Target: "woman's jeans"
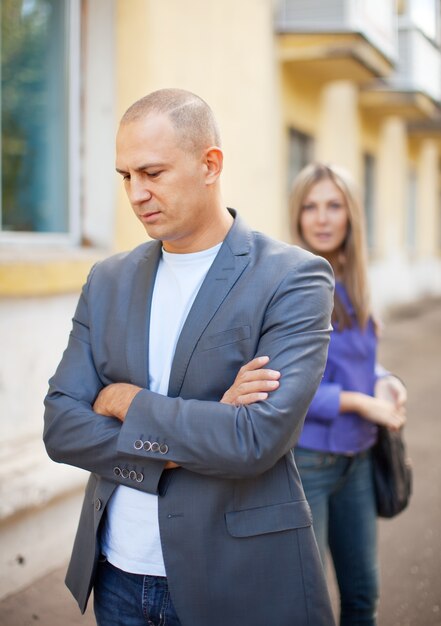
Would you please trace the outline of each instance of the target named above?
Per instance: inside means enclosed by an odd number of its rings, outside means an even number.
[[[133,574],[125,572],[115,567],[102,557],[99,562],[94,587],[94,611],[98,626],[180,626],[180,622],[175,612],[168,589],[167,579],[162,577]]]
[[[311,507],[313,518],[313,525],[323,563],[329,546],[333,561],[340,593],[341,609],[340,626],[375,626],[378,595],[377,534],[377,519],[372,477],[372,465],[370,453],[366,452],[353,456],[338,455],[318,452],[301,448],[295,448],[295,457],[307,499]]]

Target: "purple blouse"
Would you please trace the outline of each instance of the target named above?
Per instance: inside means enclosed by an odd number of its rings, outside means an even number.
[[[342,331],[334,330],[331,334],[327,362],[323,378],[309,408],[298,446],[325,452],[351,454],[363,451],[371,447],[376,440],[377,426],[354,413],[343,413],[339,412],[340,396],[341,391],[358,391],[373,397],[376,378],[376,356],[377,340],[371,319],[365,330],[361,330],[357,322],[352,304],[343,285],[337,281],[336,291],[352,320],[352,327]]]

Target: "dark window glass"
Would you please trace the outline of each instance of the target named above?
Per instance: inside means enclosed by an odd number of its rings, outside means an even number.
[[[367,239],[367,244],[369,249],[373,249],[375,244],[374,238],[375,228],[375,158],[370,154],[365,154],[363,158],[364,164],[364,206],[366,223]]]
[[[67,19],[67,0],[1,0],[1,221],[2,231],[63,233],[68,231],[68,80],[67,64],[68,52]]]
[[[313,137],[294,129],[290,129],[289,142],[289,161],[288,182],[289,190],[291,190],[293,181],[297,174],[307,165],[313,161],[314,155],[314,141]]]
[[[416,246],[417,209],[417,178],[415,170],[410,169],[408,177],[407,211],[406,222],[406,238],[407,248],[410,253],[415,252]]]

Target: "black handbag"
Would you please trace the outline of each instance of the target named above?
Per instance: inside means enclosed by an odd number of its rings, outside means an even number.
[[[408,506],[412,491],[412,466],[407,454],[402,429],[398,431],[392,431],[383,426],[379,426],[377,441],[372,450],[374,487],[377,507],[377,513],[379,517],[390,518],[395,517]]]

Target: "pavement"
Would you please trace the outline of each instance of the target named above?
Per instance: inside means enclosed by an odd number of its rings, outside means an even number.
[[[381,595],[378,626],[441,626],[441,299],[433,299],[397,309],[388,316],[380,346],[379,360],[386,367],[401,377],[406,383],[408,390],[408,421],[405,431],[408,450],[414,469],[414,491],[410,507],[395,519],[379,521],[379,546],[381,577]],[[83,617],[63,583],[65,568],[61,568],[38,580],[28,588],[0,602],[0,626],[93,626],[95,622],[91,606]],[[331,594],[336,605],[335,584],[331,581]]]

